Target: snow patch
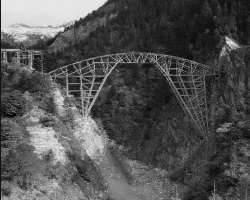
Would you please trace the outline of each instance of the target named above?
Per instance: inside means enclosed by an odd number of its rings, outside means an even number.
[[[236,49],[240,48],[240,45],[234,40],[226,36],[225,39],[225,44],[222,49],[220,55],[220,57],[222,57],[228,54],[228,52],[229,52]]]
[[[225,123],[220,126],[222,127],[217,128],[216,131],[218,133],[225,133],[230,131],[232,126],[232,123]]]
[[[239,46],[241,45],[237,44],[237,42],[232,39],[228,37],[225,37],[226,41],[226,43],[231,50],[236,49],[241,47]]]
[[[3,32],[7,33],[11,35],[15,38],[16,41],[23,41],[27,39],[29,35],[40,35],[44,37],[53,37],[59,32],[64,30],[64,27],[62,26],[55,27],[49,26],[31,26],[19,24],[18,24],[7,27],[1,27],[1,32]]]

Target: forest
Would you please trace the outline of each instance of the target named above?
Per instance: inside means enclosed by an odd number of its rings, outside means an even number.
[[[213,138],[207,145],[208,158],[204,161],[202,158],[190,158],[189,163],[184,159],[186,151],[193,152],[192,145],[199,143],[199,139],[194,136],[194,131],[187,118],[178,104],[166,81],[159,71],[153,65],[122,65],[113,72],[100,95],[92,113],[95,119],[99,119],[110,137],[127,148],[126,153],[129,157],[172,171],[171,179],[183,184],[188,188],[184,200],[205,200],[213,188],[214,179],[218,185],[218,191],[222,193],[232,186],[237,185],[237,179],[225,176],[224,172],[230,162],[230,149],[235,138],[235,132],[231,133],[230,137],[223,135]],[[250,43],[250,20],[249,16],[250,2],[246,0],[181,0],[177,1],[171,0],[126,0],[114,1],[110,0],[106,4],[114,4],[117,16],[95,30],[85,40],[69,43],[65,49],[47,54],[48,72],[53,68],[95,56],[121,52],[135,51],[160,53],[178,56],[190,59],[215,67],[221,50],[225,42],[225,36],[232,38],[244,46]],[[108,14],[97,10],[84,19],[76,22],[72,29],[85,25],[87,21],[96,17]],[[218,113],[217,124],[228,121],[228,114]],[[192,170],[202,159],[203,162],[199,170]],[[225,113],[231,113],[229,109],[225,109]],[[211,143],[213,148],[218,151],[211,151]],[[215,83],[210,80],[210,85]]]

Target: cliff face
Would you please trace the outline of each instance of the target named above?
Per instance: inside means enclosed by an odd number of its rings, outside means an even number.
[[[250,67],[249,60],[250,56],[249,47],[238,47],[233,50],[229,48],[225,53],[216,60],[217,72],[217,76],[207,81],[208,85],[208,100],[210,115],[210,137],[208,142],[202,144],[200,148],[196,151],[181,170],[173,174],[174,179],[179,181],[187,185],[191,186],[190,182],[194,181],[200,184],[197,190],[190,190],[193,191],[185,196],[188,200],[196,197],[196,195],[201,196],[205,194],[204,190],[209,190],[209,183],[212,191],[211,182],[215,185],[218,197],[226,199],[246,199],[249,195],[249,167],[246,161],[249,159],[250,145],[249,147],[250,137],[249,92],[250,80],[249,82],[250,72]],[[190,173],[183,176],[183,180],[178,180],[179,176],[185,168]],[[199,177],[204,177],[200,181],[194,180]],[[222,52],[225,51],[223,47]],[[224,47],[227,47],[227,43]]]
[[[235,115],[238,113],[249,113],[249,83],[249,47],[242,47],[231,51],[220,57],[217,64],[219,68],[218,71],[218,76],[219,74],[217,85],[218,95],[216,101],[222,103],[220,104],[225,104],[230,105],[232,114]]]

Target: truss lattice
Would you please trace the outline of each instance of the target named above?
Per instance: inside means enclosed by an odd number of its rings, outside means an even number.
[[[83,115],[89,115],[92,108],[100,92],[108,77],[117,65],[127,63],[135,63],[139,64],[144,63],[150,63],[155,65],[162,73],[167,80],[179,102],[183,109],[188,115],[197,129],[202,133],[206,135],[208,128],[206,93],[205,76],[212,73],[208,66],[189,60],[177,57],[167,55],[151,53],[133,52],[121,53],[96,57],[88,59],[64,66],[50,72],[53,81],[57,81],[64,85],[66,89],[67,95],[73,95],[81,100],[81,110]]]

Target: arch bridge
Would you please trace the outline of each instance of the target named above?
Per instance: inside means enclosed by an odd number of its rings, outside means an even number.
[[[208,129],[208,114],[206,98],[206,86],[205,77],[209,75],[213,75],[212,69],[205,65],[186,59],[178,57],[155,53],[133,52],[129,52],[127,53],[120,53],[95,57],[70,64],[56,69],[49,73],[54,82],[58,81],[65,86],[67,95],[73,95],[76,97],[80,98],[81,104],[81,111],[84,116],[89,115],[96,100],[107,79],[116,66],[120,64],[133,63],[140,64],[149,63],[154,65],[162,74],[166,79],[182,108],[192,121],[195,127],[205,136],[206,136]]]

